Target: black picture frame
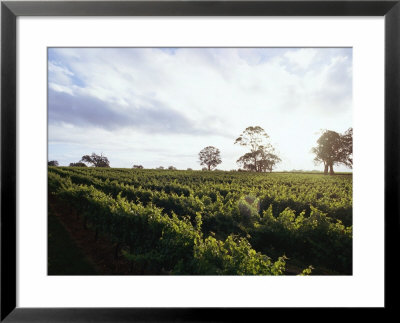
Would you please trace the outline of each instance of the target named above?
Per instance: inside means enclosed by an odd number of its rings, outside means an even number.
[[[265,309],[195,308],[72,308],[17,308],[16,271],[16,139],[17,132],[16,117],[16,21],[18,16],[384,16],[385,20],[385,181],[385,310],[396,309],[396,297],[393,292],[398,285],[399,280],[393,263],[398,253],[396,247],[399,241],[399,207],[400,151],[399,147],[400,71],[400,0],[358,1],[342,1],[322,0],[306,1],[265,0],[261,1],[85,1],[62,2],[54,1],[2,1],[1,6],[1,287],[1,321],[10,322],[83,322],[94,321],[105,322],[152,321],[156,322],[179,321],[236,321],[243,315],[265,315]],[[288,309],[267,309],[274,312]],[[380,314],[382,310],[376,309]]]

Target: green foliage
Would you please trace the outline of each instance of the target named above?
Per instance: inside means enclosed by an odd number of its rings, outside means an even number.
[[[339,219],[335,222],[324,213],[312,206],[310,216],[306,217],[305,212],[301,212],[298,216],[292,209],[288,208],[281,212],[277,218],[273,216],[272,205],[268,210],[264,211],[262,220],[260,225],[249,233],[253,236],[253,246],[258,250],[263,252],[272,248],[280,250],[285,250],[290,258],[294,257],[305,261],[310,262],[314,265],[322,265],[342,273],[351,274],[352,270],[352,227],[345,227]]]
[[[78,162],[76,163],[70,163],[69,166],[72,167],[87,167],[87,165],[82,162]]]
[[[352,128],[350,128],[342,135],[334,131],[329,130],[325,130],[317,141],[317,146],[312,148],[312,152],[316,155],[314,159],[316,164],[320,163],[324,163],[325,168],[324,173],[327,174],[329,168],[330,174],[333,174],[333,165],[338,164],[343,164],[351,168],[352,167],[353,159],[352,155],[353,153],[353,132]]]
[[[221,274],[244,275],[275,275],[283,273],[285,263],[282,258],[273,264],[268,257],[254,250],[246,240],[239,239],[235,241],[230,235],[224,243],[211,237],[204,239],[201,230],[202,220],[199,212],[195,217],[195,226],[191,223],[189,217],[178,217],[173,211],[170,216],[150,203],[146,206],[129,201],[119,193],[115,198],[91,186],[73,183],[69,177],[63,178],[57,174],[49,173],[49,181],[56,194],[73,205],[96,230],[102,234],[106,234],[116,243],[123,248],[123,255],[142,271],[157,273],[166,272],[176,274]],[[218,254],[213,258],[208,257],[215,243],[218,247]]]
[[[48,166],[59,166],[59,165],[58,161],[54,160],[50,161],[48,161]]]
[[[279,258],[277,262],[272,262],[270,258],[252,249],[250,243],[244,238],[236,237],[231,235],[224,241],[220,241],[211,236],[203,240],[197,240],[194,253],[196,261],[196,273],[212,275],[282,275],[285,268],[285,261],[283,257]]]
[[[54,213],[49,208],[48,227],[48,275],[96,275],[97,273],[92,263],[84,256],[80,250],[72,240],[63,225]]]
[[[260,172],[272,171],[275,165],[282,160],[275,154],[275,150],[270,143],[266,142],[269,137],[267,133],[259,126],[254,127],[247,127],[239,137],[235,140],[235,144],[248,147],[250,151],[239,158],[237,162],[244,170]]]
[[[207,146],[199,152],[199,157],[200,165],[204,165],[208,167],[208,171],[213,169],[219,164],[222,162],[220,155],[220,152],[218,148],[211,146]]]
[[[307,276],[311,274],[313,269],[314,269],[311,265],[310,266],[302,271],[298,276]]]
[[[87,163],[95,167],[102,167],[109,168],[110,166],[110,164],[108,158],[102,155],[98,155],[95,153],[90,154],[92,155],[85,155],[81,158],[80,162]]]
[[[259,209],[259,204],[260,206],[259,200],[257,197],[250,195],[246,195],[248,196],[241,197],[238,203],[240,217],[239,218],[239,222],[244,225],[247,226],[252,226],[255,222],[260,220]]]
[[[171,170],[82,168],[76,167],[49,167],[48,178],[49,192],[63,198],[75,207],[91,226],[101,234],[110,235],[115,243],[120,244],[124,255],[131,260],[137,271],[156,273],[208,273],[213,270],[219,273],[227,273],[229,268],[225,252],[226,247],[234,253],[244,249],[245,240],[255,252],[246,262],[261,262],[259,253],[277,258],[284,254],[305,264],[317,267],[323,266],[339,273],[351,273],[352,261],[352,177],[347,175],[328,177],[317,174],[294,174],[226,172],[177,171]],[[241,264],[247,269],[235,267],[240,273],[248,274],[253,265]],[[218,250],[214,263],[209,261],[213,250]],[[239,249],[230,249],[233,240]],[[260,272],[264,272],[259,263]]]

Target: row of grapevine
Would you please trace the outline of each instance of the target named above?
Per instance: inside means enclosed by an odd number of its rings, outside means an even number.
[[[329,183],[323,177],[283,175],[266,177],[262,174],[263,181],[253,174],[229,173],[222,172],[211,177],[208,172],[174,172],[166,171],[109,169],[61,168],[49,168],[49,187],[51,192],[50,176],[56,175],[63,180],[69,179],[73,185],[80,184],[97,190],[117,200],[122,198],[128,202],[145,207],[155,208],[170,218],[176,218],[193,226],[197,225],[197,219],[201,218],[202,225],[199,231],[209,245],[213,241],[226,241],[234,236],[246,237],[245,241],[258,251],[276,257],[284,253],[305,263],[327,267],[339,273],[351,273],[352,261],[352,237],[351,216],[348,205],[351,200],[351,180],[350,176],[340,177]],[[321,185],[326,185],[324,193],[340,197],[340,203],[333,198],[327,200],[322,204],[315,203],[318,199],[314,199],[312,204],[302,201],[300,197],[315,196],[315,191],[321,188]],[[339,220],[338,210],[343,212],[342,216],[346,221]],[[141,256],[134,262],[139,263],[139,259],[146,259]],[[105,230],[99,225],[96,230]],[[219,243],[213,242],[214,248]]]
[[[319,209],[332,218],[341,220],[347,226],[352,225],[352,181],[351,176],[344,176],[327,177],[322,175],[286,174],[266,174],[219,172],[180,171],[168,171],[146,170],[79,168],[64,168],[57,171],[65,171],[68,175],[77,174],[97,179],[115,181],[126,184],[135,188],[143,188],[152,191],[163,191],[168,194],[174,193],[187,196],[192,195],[200,197],[207,196],[214,202],[218,195],[236,200],[245,195],[255,195],[261,199],[260,214],[273,203],[275,216],[289,206],[298,213],[305,210],[308,216],[310,212],[310,205]]]
[[[89,225],[99,234],[104,234],[110,237],[123,254],[135,266],[135,272],[139,271],[156,274],[162,272],[167,272],[172,274],[229,275],[281,275],[285,268],[284,258],[280,258],[274,262],[268,257],[252,249],[247,240],[230,234],[224,242],[211,237],[203,238],[201,231],[201,215],[197,216],[195,225],[185,218],[180,219],[174,214],[170,216],[163,214],[160,209],[152,205],[145,206],[128,201],[119,195],[115,199],[91,186],[74,184],[70,178],[63,178],[53,172],[49,172],[49,191],[55,193],[58,197],[67,201],[82,214]]]

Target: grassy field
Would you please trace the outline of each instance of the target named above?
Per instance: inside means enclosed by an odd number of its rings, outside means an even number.
[[[126,259],[134,273],[152,274],[203,275],[274,275],[287,274],[289,266],[299,274],[312,265],[314,274],[352,274],[352,177],[348,174],[325,176],[321,174],[283,173],[259,173],[212,171],[196,171],[61,167],[49,167],[49,192],[75,209],[85,224],[94,235],[107,237],[115,247],[115,254]],[[49,249],[53,242],[49,240]]]

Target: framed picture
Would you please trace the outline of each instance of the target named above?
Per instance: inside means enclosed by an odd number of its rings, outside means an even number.
[[[236,320],[238,307],[245,313],[277,308],[322,307],[393,308],[394,300],[389,293],[397,281],[391,256],[398,241],[399,111],[400,1],[85,1],[61,2],[3,1],[1,7],[1,94],[1,319],[7,322],[28,321],[182,321]]]

